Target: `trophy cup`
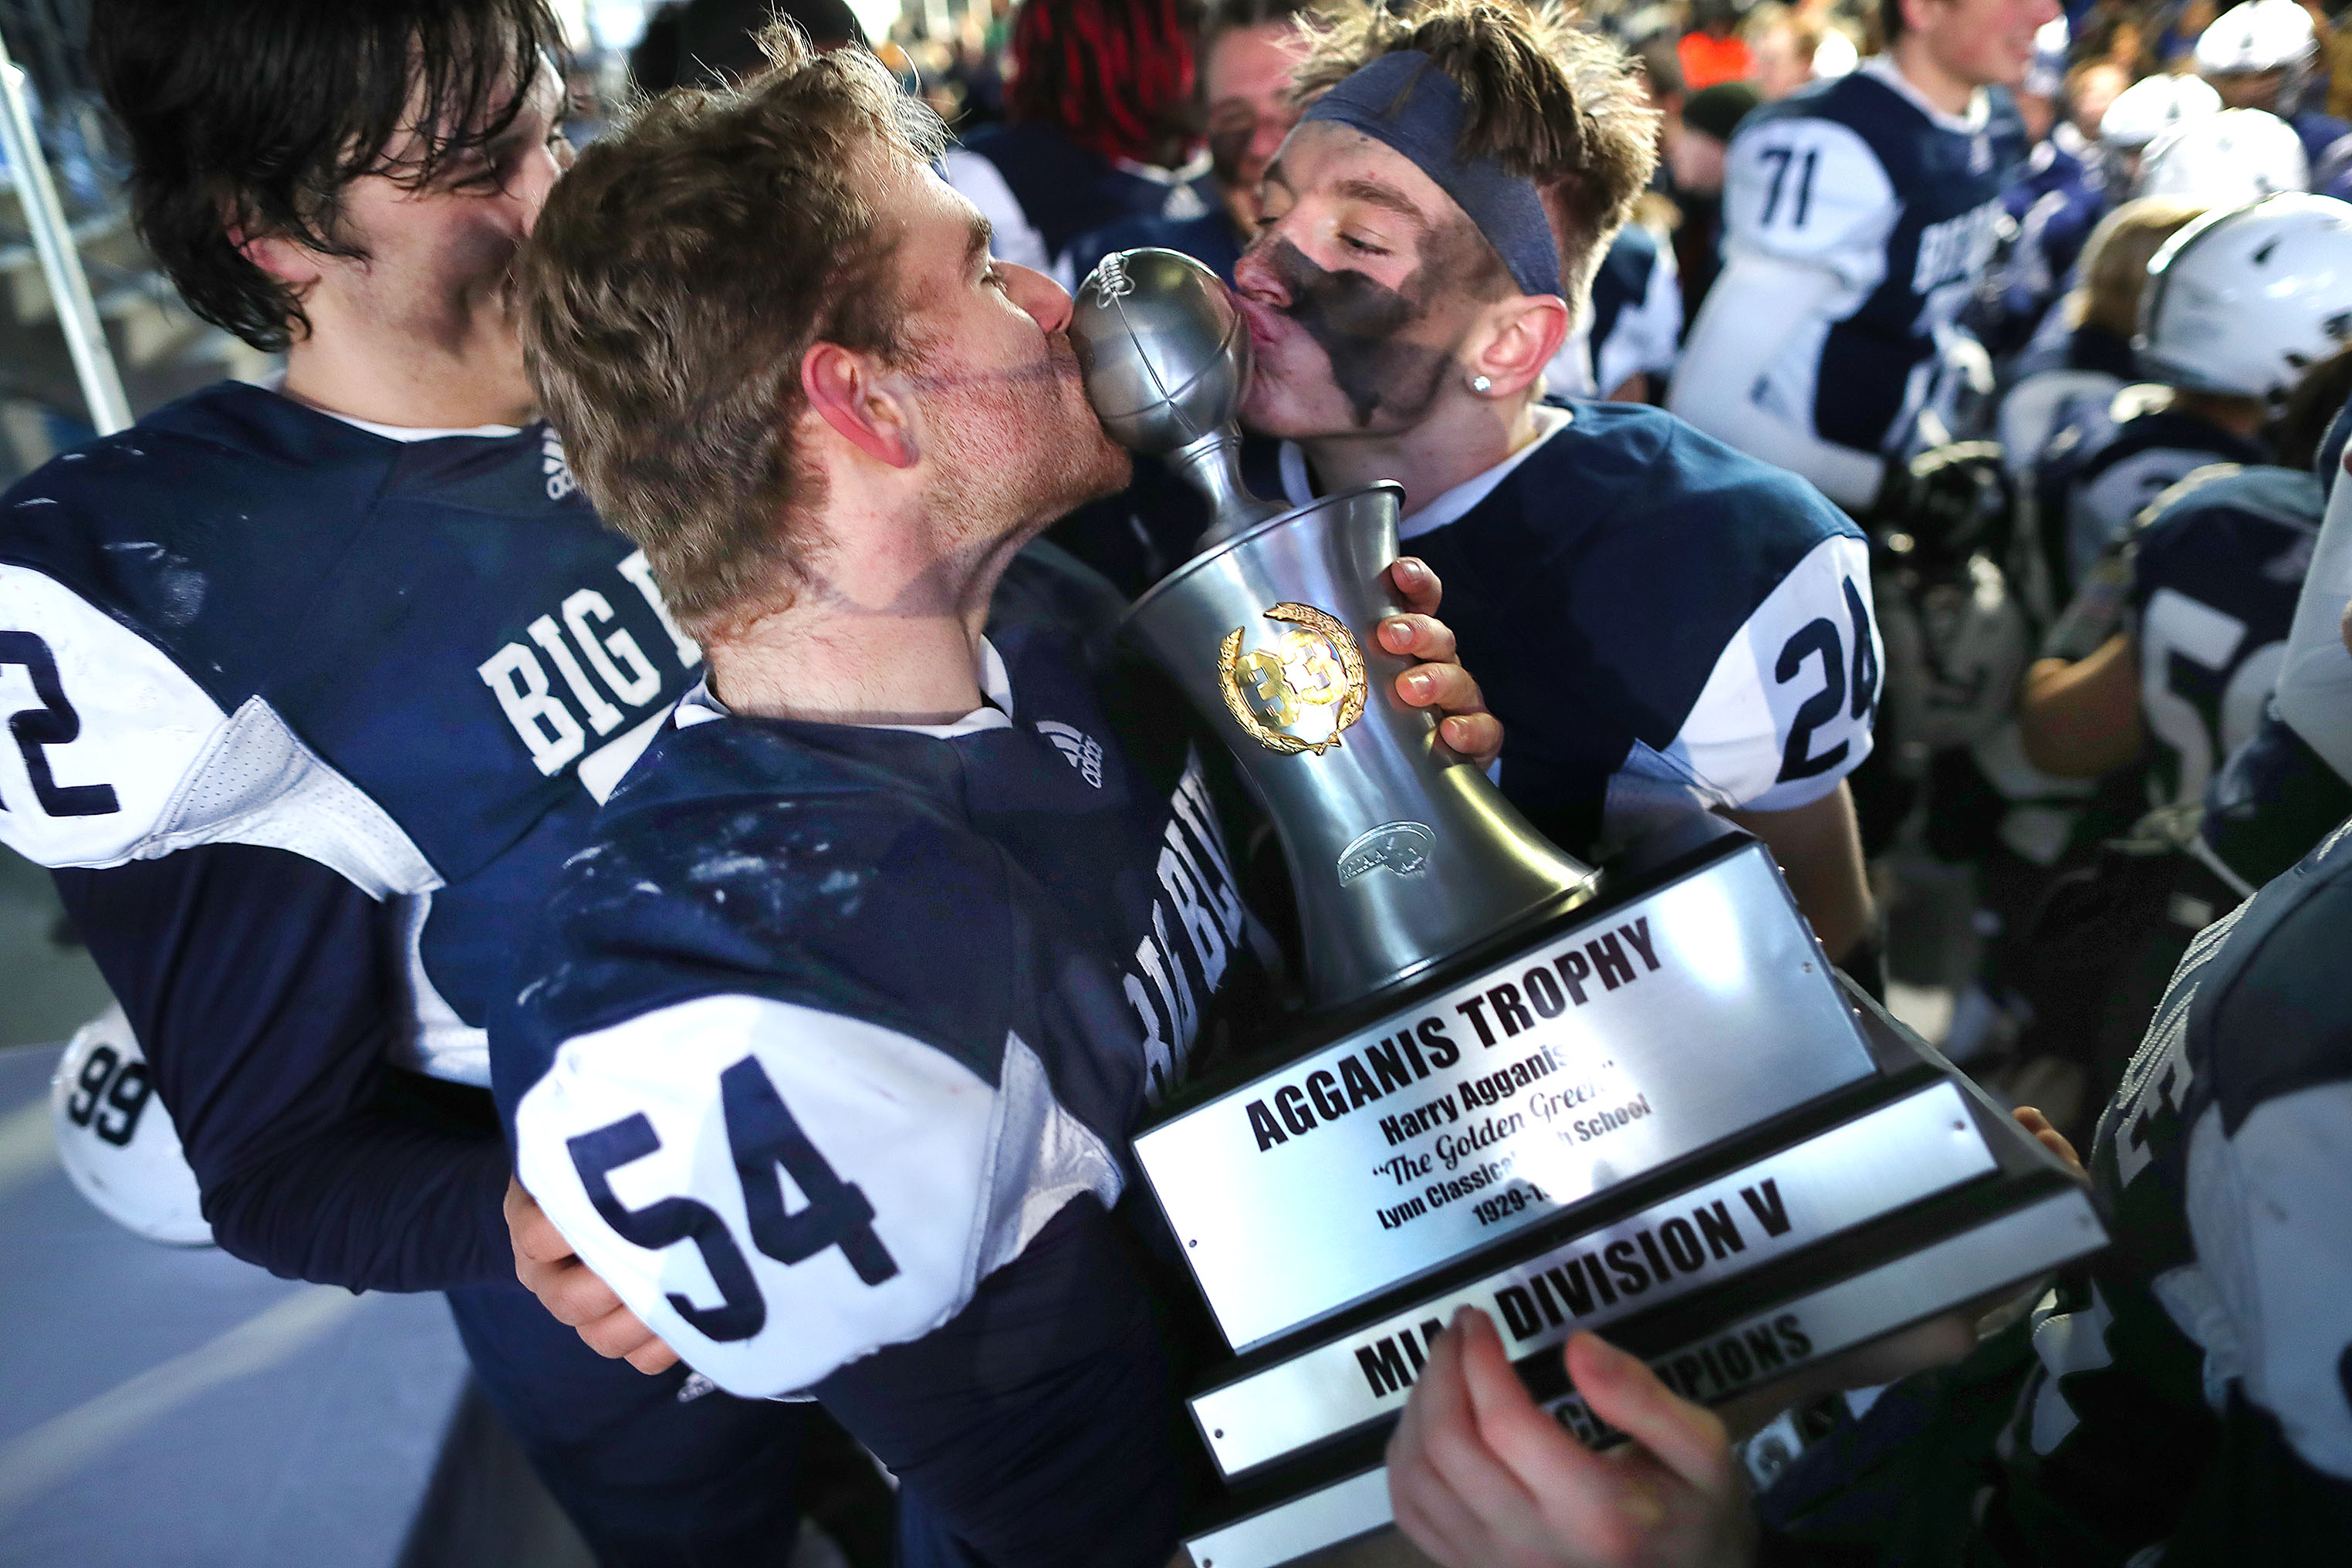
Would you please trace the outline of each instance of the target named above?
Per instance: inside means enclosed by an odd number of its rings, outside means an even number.
[[[1759,841],[1703,816],[1595,871],[1547,843],[1392,686],[1406,663],[1379,647],[1402,492],[1382,482],[1286,510],[1247,493],[1233,421],[1250,374],[1250,338],[1221,282],[1187,257],[1149,248],[1109,256],[1078,288],[1071,327],[1093,405],[1115,440],[1166,461],[1210,502],[1199,552],[1139,599],[1122,628],[1215,727],[1275,825],[1297,897],[1309,1005],[1285,1046],[1181,1093],[1133,1141],[1139,1164],[1231,1353],[1188,1404],[1226,1491],[1186,1532],[1199,1568],[1271,1568],[1390,1521],[1381,1450],[1433,1336],[1463,1303],[1488,1310],[1535,1396],[1588,1441],[1612,1439],[1568,1384],[1557,1347],[1579,1327],[1601,1329],[1688,1397],[1712,1403],[2095,1250],[2105,1236],[2082,1188],[2006,1113],[1833,972]]]

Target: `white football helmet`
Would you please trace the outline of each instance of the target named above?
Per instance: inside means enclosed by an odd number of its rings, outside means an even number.
[[[2196,68],[2203,76],[2255,74],[2274,70],[2296,70],[2308,67],[2316,55],[2315,27],[2310,15],[2294,0],[2249,0],[2221,14],[2199,36],[2194,53]]]
[[[2135,344],[2143,369],[2175,386],[2281,403],[2310,366],[2339,352],[2352,335],[2352,204],[2307,194],[2287,194],[2200,217],[2177,233],[2151,260]]]
[[[2308,160],[2300,138],[2288,123],[2262,110],[2239,109],[2186,120],[2159,135],[2143,153],[2134,196],[2173,195],[2231,208],[2279,193],[2307,190]]]
[[[2025,94],[2046,99],[2056,99],[2063,91],[2067,55],[2071,41],[2067,19],[2062,13],[2042,27],[2033,35],[2032,52],[2026,76],[2019,90]]]
[[[154,1095],[149,1068],[119,1004],[79,1029],[60,1059],[51,1081],[50,1105],[61,1164],[77,1188],[98,1210],[143,1238],[177,1246],[212,1246],[213,1235],[202,1214],[199,1190],[167,1110]]]
[[[2220,95],[2200,78],[2154,74],[2134,83],[2115,98],[2099,123],[2098,139],[2103,147],[2116,152],[2138,151],[2179,122],[2218,114],[2223,110]]]

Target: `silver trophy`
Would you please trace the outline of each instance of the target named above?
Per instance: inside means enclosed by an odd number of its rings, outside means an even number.
[[[1278,832],[1299,907],[1309,1005],[1283,1047],[1186,1092],[1135,1137],[1136,1155],[1230,1352],[1189,1405],[1229,1493],[1187,1539],[1201,1568],[1269,1568],[1388,1521],[1380,1450],[1437,1330],[1465,1302],[1494,1315],[1527,1383],[1565,1426],[1608,1440],[1561,1373],[1556,1346],[1579,1327],[1601,1328],[1692,1398],[1717,1401],[2096,1248],[2105,1238],[2081,1189],[1995,1105],[1834,973],[1760,843],[1713,818],[1698,818],[1597,872],[1551,846],[1392,689],[1406,662],[1379,648],[1402,492],[1383,482],[1286,509],[1248,493],[1234,420],[1252,370],[1248,331],[1215,276],[1173,251],[1114,254],[1079,286],[1070,327],[1093,405],[1114,439],[1169,464],[1210,503],[1199,552],[1137,601],[1123,629],[1219,731]]]
[[[1131,450],[1162,458],[1209,500],[1212,521],[1200,554],[1142,597],[1128,619],[1127,634],[1181,683],[1189,699],[1238,729],[1234,752],[1278,828],[1299,900],[1308,992],[1317,1006],[1338,1006],[1410,978],[1541,910],[1565,907],[1591,895],[1594,873],[1543,839],[1474,766],[1438,740],[1434,717],[1388,698],[1408,660],[1384,652],[1369,631],[1399,608],[1383,574],[1398,555],[1399,488],[1381,483],[1289,510],[1249,496],[1239,471],[1240,437],[1234,422],[1251,372],[1250,338],[1221,282],[1195,261],[1168,250],[1137,250],[1109,257],[1079,290],[1070,331],[1080,350],[1089,395],[1108,432]]]

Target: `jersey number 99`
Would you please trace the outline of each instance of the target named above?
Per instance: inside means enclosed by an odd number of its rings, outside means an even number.
[[[101,1044],[90,1051],[75,1079],[76,1089],[66,1103],[66,1116],[77,1127],[89,1128],[99,1138],[118,1147],[127,1146],[152,1096],[152,1081],[147,1062],[134,1059],[125,1064],[114,1047]]]

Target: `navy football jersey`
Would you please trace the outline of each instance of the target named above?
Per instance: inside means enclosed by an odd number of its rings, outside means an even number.
[[[1018,126],[999,124],[982,127],[965,143],[970,153],[991,162],[1016,199],[1025,218],[1041,237],[1047,256],[1058,265],[1080,236],[1125,218],[1153,216],[1181,220],[1197,218],[1222,208],[1207,174],[1207,154],[1180,171],[1115,161],[1075,142],[1056,126],[1034,121]]]
[[[2268,458],[2263,447],[2206,421],[2160,405],[2147,411],[2133,411],[2149,388],[2126,388],[2105,408],[2085,401],[2053,433],[2037,471],[2037,500],[2047,548],[2064,569],[2058,581],[2070,595],[2101,556],[2126,538],[2138,515],[2168,489],[2198,468],[2212,464],[2260,465]]]
[[[2087,1165],[2116,1243],[2098,1261],[2050,1293],[2033,1312],[2030,1337],[2040,1362],[1999,1448],[1998,1484],[1979,1500],[1975,1563],[2190,1565],[2339,1562],[2352,1532],[2352,990],[2343,984],[2345,932],[2352,927],[2352,824],[2192,942],[2116,1094],[2102,1116]]]
[[[1817,82],[1744,120],[1727,154],[1725,193],[1725,254],[1768,257],[1831,271],[1840,283],[1822,319],[1792,336],[1751,394],[1759,405],[1831,442],[1874,454],[1903,445],[1917,415],[1938,398],[1936,373],[1939,342],[1959,332],[1958,319],[1993,252],[2004,184],[2026,151],[2022,125],[2006,89],[1980,90],[1965,117],[1943,114],[1922,100],[1884,56],[1848,75]]]
[[[1131,1179],[1126,1138],[1136,1117],[1255,994],[1264,960],[1195,752],[1177,735],[1125,743],[1092,679],[1055,629],[1001,623],[983,656],[987,705],[949,726],[846,726],[734,716],[700,691],[688,697],[559,878],[494,1038],[499,1098],[511,1122],[519,1175],[591,1268],[696,1369],[739,1394],[809,1389],[850,1362],[920,1339],[958,1314],[1065,1209],[1088,1196],[1109,1208]]]
[[[1401,525],[1403,550],[1427,560],[1444,584],[1444,616],[1506,732],[1497,781],[1506,796],[1562,844],[1580,852],[1601,851],[1658,824],[1661,813],[1719,806],[1760,811],[1793,809],[1825,796],[1870,753],[1883,663],[1864,542],[1855,524],[1806,483],[1723,445],[1664,411],[1635,405],[1581,403],[1537,409],[1544,435],[1492,469],[1416,508]],[[1312,499],[1313,482],[1303,451],[1285,444],[1277,469],[1291,504]]]
[[[2216,465],[2201,469],[2163,495],[2137,529],[2133,553],[2130,616],[2139,664],[2142,711],[2151,746],[2147,776],[2151,805],[2200,801],[2221,760],[2253,738],[2285,660],[2287,637],[2325,506],[2319,482],[2309,471],[2272,467]]]
[[[1124,219],[1078,236],[1067,252],[1068,270],[1074,280],[1082,283],[1106,254],[1140,247],[1170,248],[1198,260],[1229,284],[1246,242],[1221,201],[1210,211],[1190,218],[1168,218],[1156,214]]]
[[[2021,174],[2003,195],[2004,210],[2016,225],[2016,234],[1995,280],[1994,326],[1987,345],[1999,353],[2022,347],[2044,321],[2051,308],[2074,281],[2074,267],[2086,240],[2110,206],[2095,148],[2086,144],[2071,122],[2063,121],[2034,149]]]
[[[1645,401],[1654,402],[1677,362],[1684,323],[1682,292],[1674,252],[1640,224],[1628,224],[1619,230],[1593,276],[1588,309],[1545,373],[1550,392],[1567,397],[1607,396],[1638,374],[1653,377]]]
[[[485,1020],[493,992],[504,990],[513,936],[596,809],[698,672],[700,652],[667,616],[644,555],[598,523],[545,425],[504,435],[391,439],[260,388],[226,383],[163,408],[126,431],[51,462],[0,500],[0,705],[14,714],[14,746],[0,747],[0,841],[48,868],[111,868],[205,845],[268,846],[322,864],[395,911],[408,1005],[389,1050],[397,1064],[459,1083],[488,1083]]]

